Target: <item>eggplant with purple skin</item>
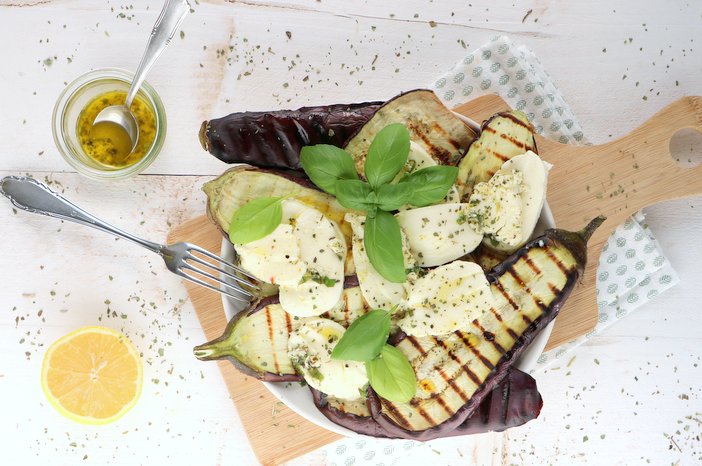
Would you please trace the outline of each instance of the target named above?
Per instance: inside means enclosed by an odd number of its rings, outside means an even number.
[[[434,430],[434,438],[482,433],[491,431],[500,432],[508,428],[515,427],[537,418],[543,405],[543,401],[537,389],[535,380],[527,374],[515,368],[511,368],[504,379],[487,395],[474,413],[453,430]],[[328,396],[310,387],[315,404],[322,414],[336,424],[358,433],[375,437],[397,438],[385,430],[372,416],[364,400],[347,401]]]
[[[235,113],[222,118],[203,122],[200,131],[200,140],[203,148],[227,163],[246,163],[261,168],[300,169],[300,151],[305,145],[328,144],[344,148],[354,158],[359,174],[363,174],[363,165],[370,142],[381,129],[392,123],[403,123],[410,132],[410,138],[426,156],[438,164],[456,165],[477,136],[473,130],[441,103],[432,91],[419,89],[403,93],[385,102],[371,102],[356,104],[315,107],[269,112],[251,112]]]
[[[203,122],[199,134],[202,147],[217,158],[227,163],[245,163],[260,167],[300,169],[299,153],[302,147],[307,145],[324,144],[340,146],[354,133],[371,118],[383,102],[366,102],[353,104],[341,104],[325,106],[305,107],[295,110],[284,110],[264,112],[243,112],[233,113],[224,117]]]
[[[556,315],[581,276],[586,262],[587,241],[595,229],[605,220],[599,216],[580,232],[551,229],[521,248],[487,275],[496,304],[473,320],[469,328],[441,337],[406,337],[395,346],[407,356],[415,372],[417,380],[417,394],[408,403],[394,402],[381,398],[371,391],[369,405],[372,416],[389,434],[395,437],[419,440],[427,440],[457,428],[469,417],[474,415],[485,397],[506,377],[509,369],[535,337]]]
[[[305,320],[286,313],[281,306],[277,295],[264,298],[239,313],[231,319],[222,335],[211,341],[193,348],[194,355],[201,360],[215,360],[226,359],[232,362],[243,373],[267,382],[302,381],[303,377],[296,372],[288,353],[288,344],[289,334]],[[345,278],[342,300],[343,305],[320,316],[333,320],[347,328],[353,320],[364,314],[368,309],[363,299],[355,276]]]

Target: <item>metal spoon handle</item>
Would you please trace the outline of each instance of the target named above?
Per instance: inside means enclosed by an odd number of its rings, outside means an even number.
[[[145,240],[115,227],[90,214],[53,191],[45,185],[30,177],[8,176],[0,180],[0,192],[10,200],[14,206],[25,211],[48,216],[81,224],[124,238],[157,253],[162,249],[162,245]]]
[[[187,0],[166,0],[162,10],[154,26],[150,36],[143,56],[137,69],[126,99],[125,106],[129,108],[141,85],[146,75],[159,56],[168,45],[186,15],[190,10],[190,6]]]

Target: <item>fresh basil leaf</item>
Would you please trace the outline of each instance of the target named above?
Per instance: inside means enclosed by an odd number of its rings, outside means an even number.
[[[281,222],[282,218],[282,197],[265,197],[254,199],[245,204],[235,212],[230,223],[229,230],[229,237],[231,242],[235,244],[245,244],[262,238],[273,232]]]
[[[409,204],[418,207],[422,207],[437,203],[444,199],[453,185],[458,174],[458,167],[439,165],[420,169],[402,178],[398,184],[405,184],[409,183],[413,186],[411,198]]]
[[[341,205],[349,209],[360,210],[369,210],[373,208],[377,205],[377,197],[371,186],[367,183],[360,180],[338,180],[335,184],[335,189],[337,199]]]
[[[406,164],[409,152],[410,146],[409,132],[404,125],[399,123],[389,125],[383,128],[374,138],[369,148],[366,158],[364,168],[364,173],[366,178],[373,188],[378,188],[381,184],[389,183]]]
[[[335,185],[336,181],[346,179],[351,179],[355,180],[359,179],[353,159],[346,151],[337,147],[330,145],[319,144],[312,146],[306,146],[302,148],[300,155],[300,163],[305,172],[314,184],[329,194],[335,195]]]
[[[370,384],[374,391],[381,397],[394,402],[408,402],[415,396],[417,383],[414,371],[406,356],[400,350],[393,346],[386,344],[382,348],[379,357],[365,363],[366,369]]]
[[[387,211],[397,210],[404,205],[408,204],[412,198],[415,187],[412,183],[403,183],[401,184],[385,184],[380,186],[377,190],[377,195],[380,209]]]
[[[332,359],[338,359],[360,361],[368,361],[373,359],[380,354],[382,347],[386,342],[389,335],[391,321],[389,312],[379,309],[370,311],[357,319],[350,325],[334,348],[331,355]]]
[[[367,217],[364,226],[364,243],[369,260],[378,273],[386,279],[395,283],[402,283],[406,281],[406,276],[400,227],[395,217],[386,211],[378,210],[375,217]]]

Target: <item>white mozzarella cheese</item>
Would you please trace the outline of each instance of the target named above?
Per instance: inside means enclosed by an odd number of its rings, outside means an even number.
[[[539,156],[532,151],[528,151],[505,162],[490,180],[476,185],[469,201],[470,206],[469,220],[476,230],[486,235],[484,242],[488,247],[505,252],[511,252],[519,248],[529,240],[539,219],[546,198],[547,182],[547,175],[550,165],[541,160]]]
[[[249,272],[262,281],[273,284],[282,285],[295,285],[301,281],[306,269],[306,265],[300,257],[300,244],[290,223],[290,218],[294,218],[301,212],[300,203],[285,200],[282,204],[283,215],[281,223],[272,233],[261,239],[245,244],[234,244],[235,249],[241,261],[241,267]]]
[[[455,261],[429,271],[426,275],[418,279],[411,285],[408,298],[399,308],[406,314],[398,322],[401,329],[410,336],[444,335],[468,327],[473,320],[484,312],[488,312],[493,303],[491,291],[483,270],[473,262]]]
[[[501,243],[513,248],[521,240],[522,210],[520,192],[522,188],[523,175],[521,171],[516,170],[504,172],[499,170],[488,182],[477,183],[470,197],[469,203],[468,220],[475,230],[487,236],[495,244]]]
[[[302,317],[317,316],[333,308],[339,302],[343,290],[344,272],[344,260],[346,256],[346,246],[344,237],[338,226],[315,209],[304,206],[299,214],[292,219],[293,233],[299,244],[300,252],[300,259],[305,263],[306,267],[304,274],[297,283],[290,285],[280,285],[279,294],[281,306],[290,314]]]
[[[348,213],[344,218],[351,226],[353,231],[352,240],[352,252],[357,276],[363,297],[371,308],[388,310],[402,302],[407,296],[408,283],[394,283],[387,280],[375,270],[366,253],[364,243],[364,227],[365,217],[360,215]],[[405,236],[403,233],[403,252],[405,260],[405,267],[409,269],[415,266],[415,260],[407,245]]]
[[[516,244],[504,245],[500,243],[495,247],[490,240],[486,240],[489,246],[502,250],[511,251],[520,247],[529,240],[539,219],[546,198],[548,171],[550,164],[544,163],[536,153],[529,151],[524,154],[516,156],[504,163],[498,172],[509,173],[522,172],[522,186],[519,194],[521,207],[521,216],[520,237]]]
[[[290,333],[288,344],[288,351],[292,363],[301,374],[309,385],[325,394],[346,400],[352,400],[361,398],[368,381],[364,363],[355,361],[339,360],[331,359],[332,350],[345,331],[344,327],[332,320],[320,318],[310,318]]]
[[[409,247],[416,259],[418,264],[425,267],[441,265],[457,259],[474,250],[480,243],[483,237],[482,233],[477,233],[467,221],[468,204],[454,203],[450,204],[442,204],[403,211],[395,215],[402,229],[406,233]]]

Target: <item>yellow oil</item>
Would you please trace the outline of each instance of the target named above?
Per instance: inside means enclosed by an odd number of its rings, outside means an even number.
[[[131,151],[131,143],[128,135],[120,126],[113,123],[101,123],[93,126],[93,121],[99,112],[106,107],[113,105],[124,105],[126,98],[126,92],[120,91],[111,91],[100,95],[86,105],[79,115],[76,132],[81,146],[87,155],[101,165],[111,168],[123,168],[135,164],[147,154],[153,143],[156,135],[156,118],[154,112],[149,104],[138,96],[133,101],[130,109],[136,118],[139,129],[139,135],[135,150]]]

